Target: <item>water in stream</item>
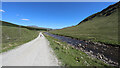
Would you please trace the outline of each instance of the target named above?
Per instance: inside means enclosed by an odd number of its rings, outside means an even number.
[[[119,60],[118,56],[120,53],[120,52],[117,51],[119,51],[119,47],[118,46],[104,45],[106,44],[97,43],[93,42],[95,43],[88,41],[84,41],[70,38],[70,37],[61,36],[52,34],[47,32],[44,33],[50,36],[60,40],[64,42],[68,42],[66,43],[70,44],[76,48],[81,49],[81,47],[83,51],[89,55],[93,56],[109,64],[114,65],[118,65],[118,60]]]

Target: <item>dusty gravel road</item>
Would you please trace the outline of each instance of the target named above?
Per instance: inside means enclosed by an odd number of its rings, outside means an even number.
[[[38,37],[35,39],[31,41],[16,48],[12,50],[2,54],[2,66],[58,66],[58,62],[57,58],[53,55],[53,51],[52,50],[49,46],[49,42],[47,40],[43,35],[41,32]],[[42,35],[42,37],[39,36]]]

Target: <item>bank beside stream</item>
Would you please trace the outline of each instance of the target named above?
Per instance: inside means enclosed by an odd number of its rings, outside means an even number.
[[[67,43],[76,49],[80,50],[81,51],[92,57],[96,58],[103,61],[104,62],[113,66],[115,65],[116,67],[118,64],[118,59],[119,61],[118,56],[120,52],[117,51],[119,51],[119,47],[117,46],[113,46],[107,45],[100,43],[88,41],[82,40],[73,39],[69,37],[67,37],[56,35],[49,33],[46,32],[45,34],[46,34],[57,39],[61,40],[62,42],[66,42]]]

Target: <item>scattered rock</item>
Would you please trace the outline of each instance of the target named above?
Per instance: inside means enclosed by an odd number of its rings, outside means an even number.
[[[7,40],[10,40],[10,37],[7,37]]]
[[[81,46],[81,44],[77,45],[80,46]]]
[[[80,61],[79,57],[77,57],[75,58],[76,62],[80,62]]]
[[[103,50],[105,51],[108,50],[104,48]]]
[[[80,58],[83,59],[83,57]]]
[[[90,53],[92,53],[94,52],[90,50]]]
[[[9,46],[14,46],[11,44],[9,44]]]

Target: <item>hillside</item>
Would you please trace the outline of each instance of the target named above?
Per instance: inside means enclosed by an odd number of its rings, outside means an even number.
[[[19,27],[19,25],[13,24],[8,22],[4,22],[0,21],[0,24],[2,24],[1,28],[2,26],[2,50],[0,52],[4,52],[14,48],[20,45],[32,40],[38,36],[39,32],[35,30],[39,30],[41,29],[37,29],[29,27],[23,26]],[[41,30],[43,30],[42,28]]]
[[[46,31],[49,30],[53,30],[50,28],[45,28],[32,25],[30,26],[26,26],[28,27],[37,28],[38,29],[42,29]]]
[[[118,8],[120,8],[119,3],[120,5],[120,2],[117,3],[113,5],[108,6],[105,10],[104,8],[103,10],[88,17],[79,23],[78,25],[74,26],[61,29],[52,31],[49,32],[51,33],[60,35],[67,36],[74,38],[76,38],[82,40],[89,40],[93,41],[100,42],[108,44],[119,45],[120,43],[118,43]]]
[[[2,20],[2,25],[5,26],[6,26],[19,27],[26,28],[30,30],[42,30],[47,31],[47,28],[41,28],[28,26],[17,25],[15,24],[3,21]]]

